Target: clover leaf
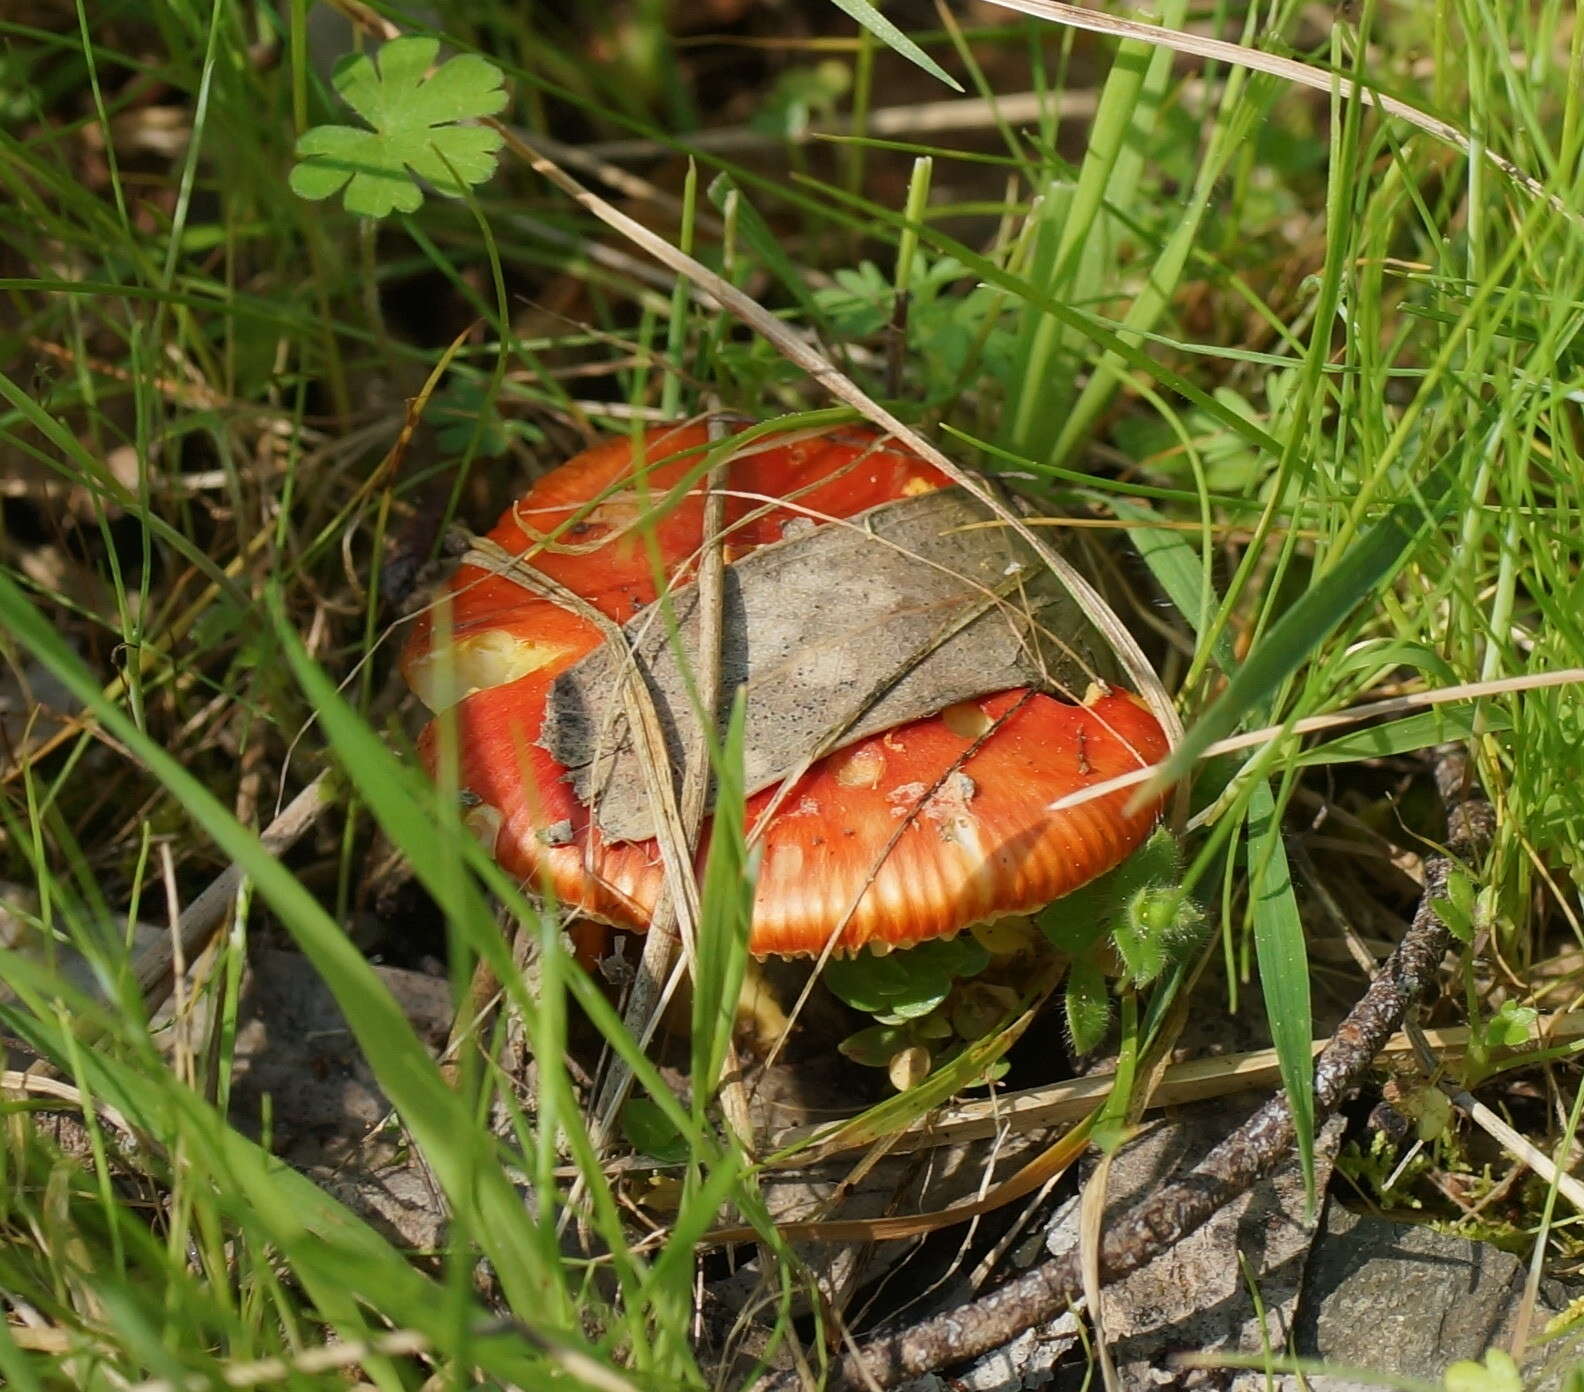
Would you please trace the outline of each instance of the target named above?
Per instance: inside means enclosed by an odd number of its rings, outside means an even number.
[[[339,62],[331,80],[337,92],[372,129],[339,125],[316,126],[303,134],[295,148],[300,161],[290,173],[290,188],[301,197],[312,200],[326,199],[345,187],[344,206],[352,213],[377,218],[395,211],[416,212],[424,197],[412,176],[425,180],[443,195],[455,197],[490,176],[503,138],[493,129],[455,124],[498,113],[507,101],[500,70],[479,55],[458,55],[430,73],[439,49],[438,39],[406,36],[387,43],[378,51],[378,66],[366,55],[353,55]]]

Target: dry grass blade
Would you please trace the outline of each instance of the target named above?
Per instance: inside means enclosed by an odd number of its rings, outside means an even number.
[[[1084,1305],[1096,1330],[1104,1331],[1103,1292],[1100,1264],[1102,1230],[1106,1211],[1106,1197],[1115,1150],[1107,1150],[1101,1154],[1093,1172],[1082,1188],[1079,1218],[1079,1255]],[[1094,1343],[1106,1392],[1118,1392],[1119,1382],[1109,1340],[1102,1335]]]
[[[1090,1131],[1086,1124],[1073,1128],[1000,1183],[995,1184],[976,1199],[931,1212],[864,1219],[777,1222],[777,1231],[786,1241],[870,1242],[913,1238],[984,1215],[1032,1193],[1064,1174],[1088,1147]],[[702,1244],[719,1245],[757,1240],[759,1234],[755,1228],[739,1226],[713,1230],[700,1239]]]
[[[623,703],[633,731],[647,791],[656,813],[666,889],[673,903],[685,953],[691,959],[698,914],[698,890],[692,867],[689,843],[671,781],[663,733],[652,699],[633,662],[624,666]],[[567,609],[599,629],[606,642],[618,653],[630,652],[620,626],[579,595],[532,568],[488,538],[476,537],[461,563],[504,578]]]
[[[1455,147],[1472,159],[1481,157],[1527,192],[1577,224],[1584,224],[1584,216],[1516,164],[1475,141],[1457,127],[1403,101],[1329,70],[1229,41],[1205,37],[1052,0],[988,0],[991,4],[1058,24],[1127,39],[1134,39],[1204,59],[1234,64],[1322,92],[1335,92],[1345,99],[1356,99],[1397,117]]]
[[[221,1386],[244,1389],[284,1382],[300,1377],[348,1370],[374,1358],[405,1358],[427,1354],[434,1348],[431,1340],[416,1330],[395,1330],[367,1339],[349,1339],[302,1350],[290,1357],[274,1357],[227,1364],[220,1373]],[[540,1348],[551,1363],[583,1385],[604,1392],[636,1392],[635,1384],[581,1352],[565,1340],[516,1321],[504,1322],[499,1332],[515,1334]],[[126,1392],[187,1392],[191,1389],[209,1389],[216,1384],[204,1374],[182,1379],[159,1378],[126,1386]],[[498,1331],[488,1328],[479,1331],[481,1337]]]
[[[1018,1133],[1079,1122],[1107,1097],[1115,1080],[1108,1074],[1099,1074],[1006,1094],[986,1101],[971,1101],[933,1113],[909,1125],[892,1143],[896,1152],[958,1144],[990,1137],[1007,1128]],[[1279,1083],[1280,1074],[1275,1050],[1264,1049],[1174,1063],[1164,1070],[1146,1105],[1151,1110],[1252,1090],[1264,1090]],[[816,1127],[799,1127],[776,1138],[783,1147],[809,1137],[815,1147],[784,1163],[804,1165],[859,1146],[857,1142],[844,1142],[839,1135],[828,1141],[818,1139],[833,1128],[829,1122]],[[1544,1016],[1535,1024],[1535,1039],[1548,1048],[1584,1038],[1584,1012],[1573,1011]],[[1442,1063],[1455,1063],[1467,1051],[1473,1031],[1463,1026],[1424,1031],[1424,1036]],[[1406,1032],[1391,1037],[1379,1052],[1382,1059],[1407,1060],[1416,1053],[1413,1041]],[[1318,1055],[1331,1041],[1316,1039],[1312,1047]]]
[[[1101,632],[1175,747],[1182,737],[1182,726],[1170,698],[1136,640],[1094,587],[981,481],[960,467],[926,439],[894,416],[749,296],[589,190],[499,122],[490,121],[516,155],[581,206],[675,272],[688,279],[761,336],[838,399],[927,460],[1006,522],[1032,549],[1064,585],[1090,621]]]
[[[1358,724],[1371,719],[1439,705],[1525,691],[1584,683],[1584,667],[1494,680],[1462,684],[1365,703],[1349,709],[1243,733],[1213,743],[1205,748],[1200,759],[1262,746],[1284,737],[1301,735]],[[1060,811],[1125,788],[1144,783],[1157,776],[1165,766],[1164,762],[1117,776],[1065,796],[1050,804],[1049,811]],[[1190,829],[1206,817],[1202,812],[1190,825]]]
[[[7,1069],[0,1071],[0,1096],[7,1094],[42,1096],[85,1110],[91,1105],[80,1089],[62,1081],[33,1072]],[[91,1104],[96,1114],[131,1140],[137,1140],[137,1133],[123,1114],[111,1104],[96,1100]]]
[[[684,202],[674,194],[611,163],[593,150],[568,145],[545,134],[517,128],[516,133],[525,143],[538,147],[548,156],[584,171],[637,202],[647,202],[681,217],[684,212]],[[718,217],[702,207],[691,212],[696,227],[715,235],[724,233],[724,225]]]
[[[178,957],[189,964],[204,950],[234,902],[246,872],[234,864],[213,880],[179,916],[174,933],[148,948],[136,960],[133,969],[147,1007],[153,1011],[169,996],[174,984],[174,967]],[[303,788],[259,836],[266,852],[279,858],[309,830],[332,800],[329,776],[322,772]]]

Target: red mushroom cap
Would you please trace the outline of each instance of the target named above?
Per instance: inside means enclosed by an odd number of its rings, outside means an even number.
[[[1158,802],[1127,812],[1130,788],[1052,814],[1048,805],[1067,794],[1161,759],[1169,747],[1158,722],[1127,692],[1093,690],[1081,706],[1026,688],[986,695],[849,745],[818,762],[790,788],[768,787],[747,799],[749,829],[776,803],[758,838],[762,850],[749,947],[756,954],[805,955],[877,944],[903,948],[995,917],[1034,910],[1104,873],[1142,843],[1159,815]],[[645,928],[664,879],[656,841],[608,841],[554,757],[538,743],[554,678],[602,642],[594,624],[502,577],[465,563],[448,586],[444,615],[420,620],[402,657],[403,674],[432,708],[453,706],[467,816],[503,867],[566,906],[620,927]],[[637,462],[629,438],[604,442],[545,475],[497,524],[490,539],[620,623],[656,599],[656,560],[671,586],[691,578],[704,539],[703,426],[678,426],[645,433]],[[851,517],[886,502],[949,485],[930,464],[867,430],[848,427],[815,436],[793,434],[751,444],[727,464],[726,558],[781,540],[789,522]],[[433,724],[419,740],[426,763],[435,762]],[[691,476],[693,487],[661,506],[670,489]],[[448,624],[450,647],[434,646]]]

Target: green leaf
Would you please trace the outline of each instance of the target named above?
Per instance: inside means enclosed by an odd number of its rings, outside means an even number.
[[[1462,943],[1471,943],[1474,937],[1475,893],[1467,874],[1455,866],[1448,875],[1446,896],[1434,901],[1433,908],[1450,933]]]
[[[1509,1354],[1499,1349],[1489,1349],[1483,1364],[1469,1360],[1456,1361],[1445,1370],[1444,1379],[1447,1392],[1522,1392],[1523,1382],[1516,1364]]]
[[[1469,738],[1477,734],[1511,729],[1511,718],[1500,710],[1485,703],[1471,701],[1449,705],[1344,735],[1303,753],[1297,760],[1300,767],[1349,762],[1370,758],[1380,758]]]
[[[1313,1066],[1310,980],[1304,932],[1295,897],[1274,799],[1267,784],[1261,781],[1250,794],[1248,817],[1249,892],[1260,982],[1284,1088],[1293,1117],[1309,1205],[1315,1200]]]
[[[1111,1005],[1107,981],[1101,968],[1091,959],[1081,959],[1074,962],[1069,973],[1064,996],[1064,1008],[1073,1051],[1079,1055],[1091,1052],[1103,1042],[1110,1021]]]
[[[956,91],[963,92],[963,88],[897,27],[885,18],[869,0],[831,0],[834,4],[892,49]]]
[[[1143,986],[1155,981],[1172,961],[1177,960],[1199,941],[1204,916],[1197,906],[1174,886],[1161,882],[1141,888],[1129,899],[1114,925],[1113,940],[1134,986]]]
[[[1442,511],[1437,505],[1447,485],[1443,466],[1426,482],[1422,497],[1398,503],[1319,578],[1265,634],[1221,694],[1181,741],[1157,779],[1164,785],[1184,777],[1207,747],[1227,735],[1319,646],[1322,640],[1378,585],[1388,577],[1429,522]]]
[[[620,1125],[624,1136],[635,1151],[662,1163],[680,1163],[689,1159],[690,1147],[688,1140],[659,1106],[648,1097],[632,1097],[624,1104],[620,1113]]]
[[[1153,931],[1141,916],[1128,912],[1118,918],[1113,929],[1113,940],[1130,980],[1137,986],[1146,985],[1158,977],[1166,964],[1164,935]]]
[[[973,976],[988,965],[989,953],[968,933],[953,939],[928,942],[907,950],[881,955],[866,951],[845,959],[832,958],[825,966],[823,978],[829,989],[851,1006],[893,1024],[926,1015],[945,999],[955,978]]]
[[[1512,1000],[1506,1000],[1490,1019],[1485,1022],[1482,1031],[1485,1043],[1492,1048],[1517,1048],[1527,1043],[1534,1035],[1538,1012],[1534,1007],[1520,1005]]]
[[[950,982],[933,977],[926,977],[903,999],[875,1012],[875,1018],[881,1023],[895,1026],[928,1016],[944,1002],[950,990]]]
[[[879,1068],[885,1067],[899,1048],[905,1046],[907,1035],[896,1027],[878,1024],[858,1031],[841,1041],[837,1046],[839,1052],[861,1066]]]
[[[1074,958],[1082,956],[1111,929],[1128,904],[1144,889],[1175,884],[1179,869],[1179,849],[1175,837],[1164,827],[1158,828],[1143,846],[1114,869],[1047,906],[1036,918],[1037,925],[1055,947]]]
[[[344,188],[346,210],[371,218],[418,210],[424,197],[413,176],[425,180],[443,195],[456,197],[491,175],[503,137],[490,128],[455,124],[498,113],[507,103],[500,69],[477,55],[457,55],[429,74],[440,47],[436,39],[408,36],[383,45],[376,62],[361,54],[343,59],[331,79],[339,95],[372,129],[341,125],[316,126],[301,135],[296,150],[300,162],[290,171],[290,188],[302,198],[318,201]]]

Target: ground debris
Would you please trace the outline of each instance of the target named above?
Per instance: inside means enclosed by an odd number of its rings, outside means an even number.
[[[305,956],[292,951],[264,950],[253,954],[236,1041],[236,1068],[230,1111],[234,1125],[257,1136],[263,1115],[270,1116],[270,1149],[391,1237],[410,1248],[433,1248],[442,1239],[445,1216],[439,1193],[402,1129],[391,1120],[391,1109],[328,987]],[[378,965],[374,969],[422,1040],[437,1052],[444,1045],[452,1019],[451,991],[445,977]]]

